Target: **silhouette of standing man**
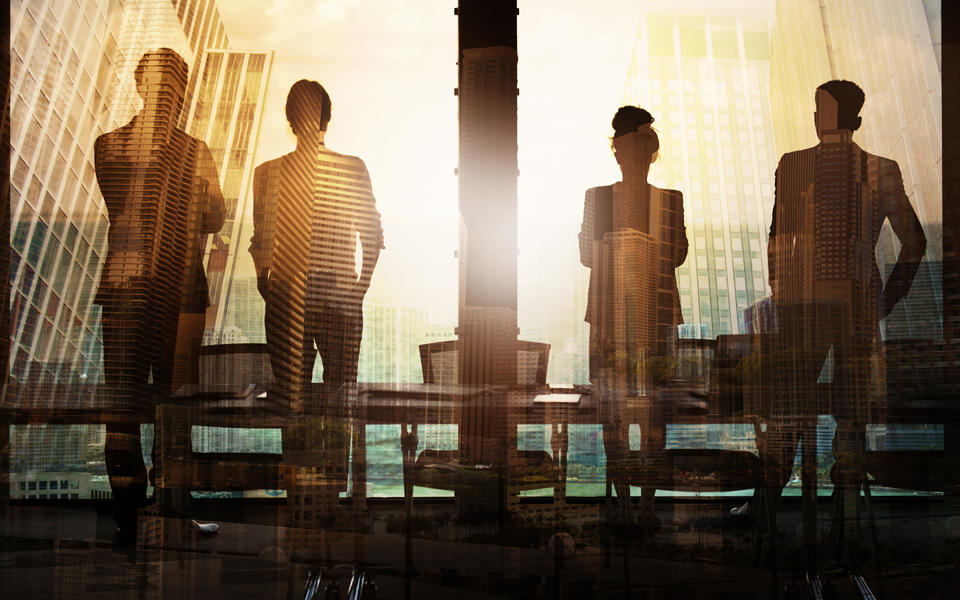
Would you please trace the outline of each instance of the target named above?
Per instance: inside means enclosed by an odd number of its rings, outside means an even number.
[[[286,115],[298,142],[295,151],[257,166],[254,176],[254,232],[250,249],[258,276],[258,288],[266,303],[265,332],[275,380],[275,393],[292,408],[298,409],[311,378],[317,351],[321,356],[326,387],[335,391],[337,385],[356,381],[362,326],[362,304],[383,244],[382,229],[366,166],[361,159],[333,152],[323,144],[331,113],[331,101],[325,89],[316,81],[300,80],[293,85],[287,97]],[[359,235],[362,246],[362,264],[358,278],[355,268],[356,239]]]
[[[127,125],[99,137],[95,143],[95,174],[109,214],[108,246],[95,303],[101,306],[105,382],[123,415],[121,421],[107,424],[105,458],[113,495],[113,511],[121,544],[135,541],[137,507],[145,500],[146,472],[141,453],[140,430],[141,416],[150,414],[154,400],[169,393],[173,379],[179,317],[183,313],[203,313],[210,302],[203,268],[204,236],[220,230],[224,219],[224,203],[209,147],[175,126],[183,105],[189,67],[175,51],[165,48],[143,54],[135,70],[136,87],[144,106]]]
[[[878,419],[876,401],[883,397],[883,373],[879,323],[908,292],[927,245],[923,229],[905,193],[897,162],[865,152],[851,138],[862,122],[859,113],[864,101],[863,91],[853,82],[835,79],[817,87],[815,121],[819,145],[782,156],[776,174],[776,193],[768,249],[771,288],[777,323],[774,364],[777,368],[773,412],[774,429],[768,436],[769,452],[778,455],[777,496],[789,477],[799,437],[803,437],[805,491],[812,506],[815,483],[816,415],[831,413],[837,422],[834,444],[836,462],[831,475],[835,488],[835,537],[844,552],[855,542],[860,487],[866,476],[861,467],[866,423]],[[875,251],[883,221],[887,219],[902,245],[896,266],[884,285],[876,264]],[[811,548],[817,543],[811,536],[805,542]]]

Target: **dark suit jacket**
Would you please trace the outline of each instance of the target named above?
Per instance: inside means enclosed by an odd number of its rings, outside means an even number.
[[[374,262],[382,244],[382,229],[366,166],[361,159],[324,149],[319,158],[293,152],[257,166],[254,176],[254,232],[249,249],[258,275],[279,282],[296,296],[288,299],[302,309],[308,276],[312,273],[327,275],[330,281],[356,279],[355,265],[356,237],[361,239],[365,260],[372,256]]]
[[[905,193],[899,167],[895,161],[865,152],[847,137],[837,134],[814,147],[785,154],[781,159],[776,172],[776,192],[768,248],[769,276],[774,302],[778,304],[801,304],[815,302],[842,302],[874,323],[887,314],[908,291],[926,247],[924,231]],[[881,294],[881,280],[875,257],[875,250],[882,224],[887,219],[902,245],[898,261]]]
[[[215,164],[207,145],[178,128],[169,130],[144,124],[141,113],[124,127],[100,136],[95,143],[95,161],[96,177],[107,207],[109,221],[108,246],[95,303],[123,302],[129,294],[141,294],[161,302],[178,304],[180,312],[204,312],[209,304],[208,285],[203,266],[204,236],[219,231],[224,221],[224,201],[220,189]]]
[[[662,200],[660,217],[651,216],[650,222],[660,224],[660,232],[649,232],[660,239],[660,251],[659,288],[661,292],[658,302],[658,321],[662,324],[678,325],[683,323],[681,308],[675,273],[675,269],[683,263],[687,255],[688,243],[685,230],[682,193],[676,190],[659,190],[651,186],[652,190],[659,191]],[[613,231],[613,185],[589,188],[585,195],[584,209],[579,242],[581,263],[591,269],[587,309],[584,320],[591,324],[592,329],[597,328],[601,301],[602,278],[608,275],[602,273],[595,251],[599,246],[604,234]]]

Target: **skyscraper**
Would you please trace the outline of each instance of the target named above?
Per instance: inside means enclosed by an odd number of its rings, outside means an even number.
[[[359,381],[390,383],[412,383],[422,381],[421,365],[419,360],[418,345],[428,342],[428,312],[423,309],[391,305],[365,304],[362,342],[359,363]]]
[[[45,370],[37,382],[100,380],[99,309],[92,302],[106,247],[106,209],[94,176],[93,141],[101,134],[127,122],[139,107],[133,80],[133,70],[144,51],[164,46],[179,52],[190,64],[210,45],[225,47],[228,43],[213,0],[137,0],[119,5],[86,0],[72,3],[64,12],[52,4],[14,2],[11,7],[11,125],[11,341],[11,376],[23,382],[34,364],[57,365]]]
[[[223,24],[216,6],[216,0],[169,0],[175,6],[182,30],[187,39],[191,53],[196,57],[202,56],[204,50],[208,48],[228,48],[229,44]],[[195,67],[191,72],[184,106],[189,107],[193,105],[193,95],[196,90],[196,83],[201,71]],[[180,126],[186,126],[191,114],[185,110],[181,115]],[[195,60],[191,65],[198,66]]]
[[[637,41],[625,88],[625,102],[650,110],[660,137],[659,161],[651,168],[651,179],[656,185],[680,190],[684,195],[687,234],[690,246],[687,260],[676,272],[686,330],[703,331],[707,337],[745,331],[741,312],[766,293],[766,239],[772,205],[775,162],[772,112],[768,101],[770,80],[769,21],[751,16],[725,17],[679,12],[650,11],[642,14]]]
[[[233,295],[238,264],[251,261],[245,244],[252,233],[250,191],[255,155],[273,54],[267,53],[237,52],[217,49],[205,51],[198,69],[201,73],[189,112],[188,132],[197,138],[207,140],[215,162],[226,206],[226,220],[220,232],[212,236],[205,264],[211,295],[206,326],[209,340],[218,341],[229,329],[228,314],[232,311],[245,311],[246,289],[239,289],[240,303]],[[252,263],[249,269],[239,271],[253,273]]]

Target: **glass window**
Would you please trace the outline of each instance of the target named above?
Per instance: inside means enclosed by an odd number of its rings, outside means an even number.
[[[954,433],[945,423],[948,367],[947,233],[942,220],[942,104],[951,104],[940,77],[937,3],[874,3],[859,15],[854,3],[825,0],[832,41],[827,48],[817,3],[763,1],[716,4],[707,11],[637,2],[616,14],[623,27],[581,27],[579,43],[563,43],[549,27],[518,27],[518,51],[485,50],[475,72],[464,54],[457,97],[430,91],[458,68],[449,47],[459,20],[428,2],[376,9],[398,27],[370,27],[370,9],[328,7],[292,15],[226,1],[66,2],[15,2],[11,13],[10,360],[4,408],[17,407],[10,436],[10,489],[15,498],[108,500],[117,429],[79,423],[137,416],[125,429],[130,462],[151,472],[211,474],[188,464],[198,457],[151,451],[153,433],[189,421],[183,442],[216,461],[256,462],[281,489],[226,491],[214,480],[199,481],[195,517],[222,516],[228,538],[256,522],[267,538],[278,507],[289,500],[297,559],[308,559],[311,543],[337,549],[346,564],[370,564],[369,544],[348,543],[358,535],[388,536],[446,553],[442,572],[415,564],[408,586],[449,598],[477,588],[522,597],[623,595],[630,582],[598,557],[627,548],[636,561],[706,562],[714,590],[762,585],[759,598],[804,570],[793,531],[805,517],[800,470],[792,463],[802,422],[807,424],[822,501],[814,532],[840,507],[894,495],[897,502],[861,503],[858,548],[834,548],[824,534],[820,556],[883,557],[864,577],[894,588],[930,589],[920,578],[953,561],[942,500]],[[884,280],[908,245],[885,229],[876,247],[851,250],[868,265],[850,265],[843,244],[817,246],[819,239],[847,240],[853,218],[780,220],[803,231],[775,298],[766,277],[788,258],[766,256],[773,201],[847,192],[842,170],[773,176],[782,155],[814,146],[813,112],[828,53],[843,77],[860,82],[865,94],[860,148],[900,164],[903,187],[931,238],[909,292],[884,320],[847,311],[817,330],[825,336],[859,332],[809,349],[818,315],[790,314],[784,288],[800,303],[824,291],[879,290],[873,262]],[[315,64],[334,105],[328,158],[278,174],[310,189],[299,212],[282,210],[273,231],[253,170],[294,143],[283,106],[285,73]],[[613,112],[622,104],[649,109],[661,144],[646,182],[682,193],[685,229],[675,228],[663,204],[615,185],[608,228],[578,242],[583,190],[616,182],[623,174],[607,143]],[[184,110],[168,119],[140,109],[133,76],[141,51],[161,43],[175,45],[188,63]],[[208,144],[225,201],[223,226],[191,204],[203,190],[185,151],[157,166],[172,122]],[[541,553],[560,529],[574,538],[567,577],[545,579],[537,559],[514,561],[506,575],[469,557],[497,555],[507,545]],[[375,191],[385,246],[365,297],[348,272],[370,247],[352,205],[368,203]],[[335,379],[336,349],[304,354],[300,337],[330,324],[357,336],[355,373]],[[562,102],[519,102],[513,122],[516,64],[521,78],[547,94],[543,76],[560,64],[588,87],[566,86]],[[528,2],[535,23],[595,23],[607,6]],[[96,516],[78,503],[74,512],[36,505],[39,539]],[[113,173],[93,161],[93,140],[124,127]],[[751,520],[730,513],[762,506],[788,534],[767,541]],[[100,184],[114,184],[138,207],[108,216]],[[491,150],[478,142],[504,134],[505,172],[475,158]],[[107,589],[115,556],[82,577],[91,589]],[[250,238],[293,236],[259,256]],[[432,173],[461,148],[458,176]],[[670,588],[678,598],[704,592],[692,578]],[[661,226],[649,239],[635,233],[636,217]],[[824,562],[824,587],[850,583]],[[821,286],[809,262],[842,278]],[[476,267],[507,248],[501,269]],[[472,161],[484,199],[470,199]],[[45,539],[22,544],[68,550],[73,546]],[[290,330],[267,339],[267,328],[287,319]],[[835,163],[849,155],[822,147],[819,156]],[[514,141],[526,170],[514,181]],[[402,90],[402,102],[383,101],[382,90]],[[455,384],[480,375],[494,387]],[[367,159],[372,189],[352,153]],[[873,157],[868,162],[858,181],[877,175]],[[778,556],[776,567],[755,562],[750,556]],[[900,525],[920,522],[915,543]],[[335,254],[324,269],[310,264],[324,253]],[[571,128],[571,107],[590,107]],[[301,34],[329,29],[319,45]],[[845,458],[860,472],[843,482]],[[664,590],[655,568],[645,586]],[[403,518],[405,502],[415,498],[413,519]],[[318,538],[295,521],[324,527]],[[843,299],[810,310],[829,314]],[[483,204],[479,228],[470,209]],[[785,481],[759,481],[770,470]],[[296,374],[312,365],[313,382]]]

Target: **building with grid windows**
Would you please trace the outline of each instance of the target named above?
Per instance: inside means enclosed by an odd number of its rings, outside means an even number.
[[[770,85],[769,21],[752,16],[725,17],[680,12],[650,11],[643,14],[625,89],[625,103],[641,106],[652,113],[660,139],[659,160],[651,168],[651,180],[656,186],[680,190],[684,196],[687,235],[690,243],[687,261],[676,271],[686,334],[696,330],[707,337],[744,332],[743,310],[766,294],[766,238],[773,201],[773,176],[776,164],[772,114],[768,101]]]
[[[273,54],[244,52],[216,49],[206,51],[200,62],[200,74],[192,103],[185,112],[189,115],[188,132],[193,136],[207,141],[217,167],[226,210],[224,226],[218,233],[213,235],[207,251],[205,265],[210,293],[210,305],[207,316],[205,340],[211,343],[225,343],[236,338],[237,317],[229,317],[231,312],[240,311],[239,320],[243,321],[252,299],[259,303],[259,294],[251,298],[245,277],[235,277],[237,273],[254,273],[252,261],[245,249],[252,234],[252,202],[250,196],[255,151],[259,134]]]
[[[428,341],[428,314],[426,310],[410,307],[376,304],[365,304],[363,308],[364,314],[363,334],[359,362],[359,380],[367,382],[394,383],[417,383],[423,380],[418,349],[419,345]]]
[[[16,91],[11,100],[11,373],[14,381],[25,381],[35,366],[59,365],[54,369],[45,368],[31,380],[37,383],[100,381],[99,307],[92,303],[106,250],[107,210],[96,182],[93,160],[95,138],[127,122],[139,108],[132,73],[144,51],[166,46],[180,53],[193,67],[206,48],[229,46],[214,0],[143,0],[111,4],[89,0],[73,0],[65,10],[53,4],[14,2],[11,6],[11,89]],[[191,69],[188,97],[192,97],[199,68]],[[190,120],[185,110],[180,121]]]

